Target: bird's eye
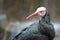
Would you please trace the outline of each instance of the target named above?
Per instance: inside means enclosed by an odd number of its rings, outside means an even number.
[[[40,11],[41,14],[43,11]]]

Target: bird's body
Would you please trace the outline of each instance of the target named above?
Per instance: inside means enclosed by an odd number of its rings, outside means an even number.
[[[37,40],[40,40],[41,39],[41,40],[50,40],[50,38],[53,39],[54,37],[56,35],[54,34],[54,29],[52,25],[44,24],[44,23],[42,23],[44,26],[43,26],[40,24],[42,26],[39,26],[39,22],[37,22],[30,25],[29,27],[28,27],[23,30],[22,30],[22,32],[19,33],[18,35],[15,37],[14,40],[33,40],[33,39],[36,40],[36,38],[37,38]],[[41,27],[43,27],[41,28]],[[44,28],[46,28],[44,29]],[[49,35],[51,35],[49,36]],[[35,38],[35,37],[37,37]],[[45,26],[46,25],[46,26]],[[43,28],[43,29],[42,29]]]

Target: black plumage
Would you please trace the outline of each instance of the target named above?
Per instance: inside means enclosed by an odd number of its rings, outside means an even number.
[[[39,21],[32,24],[28,27],[27,27],[21,31],[18,35],[15,36],[13,40],[53,40],[53,39],[55,36],[55,32],[54,27],[50,22],[50,17],[47,11],[46,14],[42,19],[43,20],[39,20]]]

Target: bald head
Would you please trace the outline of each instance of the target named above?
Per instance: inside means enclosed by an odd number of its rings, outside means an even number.
[[[36,12],[38,15],[43,17],[46,13],[47,9],[44,7],[41,7],[37,8]]]
[[[44,7],[40,7],[38,8],[37,8],[36,12],[42,11],[46,11],[47,9]]]

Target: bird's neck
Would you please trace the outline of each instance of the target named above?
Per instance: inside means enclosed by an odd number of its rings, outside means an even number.
[[[40,22],[42,19],[42,17],[40,15],[39,18]]]

